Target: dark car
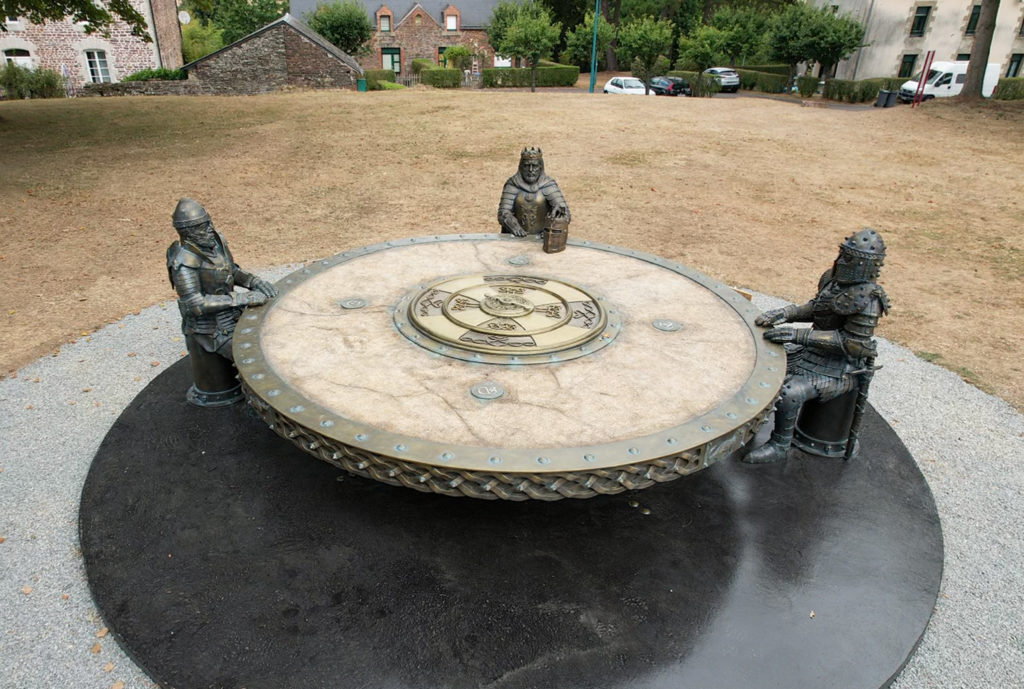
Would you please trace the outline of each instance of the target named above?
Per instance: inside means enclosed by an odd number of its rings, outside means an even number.
[[[663,95],[676,96],[681,95],[692,96],[690,84],[685,80],[679,77],[661,76],[652,78],[650,82],[650,89],[657,95]]]

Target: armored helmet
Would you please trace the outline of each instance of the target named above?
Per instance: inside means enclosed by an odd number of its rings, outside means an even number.
[[[174,227],[181,231],[199,225],[210,222],[210,216],[203,206],[194,200],[188,197],[180,199],[172,215],[172,222]]]
[[[833,278],[840,283],[853,283],[870,282],[877,279],[884,261],[886,250],[882,237],[873,229],[865,228],[848,237],[839,246],[840,251],[833,268]]]

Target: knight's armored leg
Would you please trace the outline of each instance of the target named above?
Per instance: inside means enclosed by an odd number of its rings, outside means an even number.
[[[194,336],[187,336],[186,340],[191,362],[194,383],[187,392],[187,400],[196,406],[209,407],[229,405],[239,401],[243,398],[235,367],[231,360],[215,352],[206,351],[200,343],[196,341]],[[228,339],[228,350],[230,350],[230,339]]]
[[[787,377],[775,406],[775,425],[770,440],[763,445],[747,453],[743,460],[748,463],[762,463],[773,462],[785,458],[791,444],[797,417],[804,402],[818,395],[810,380],[799,375]]]

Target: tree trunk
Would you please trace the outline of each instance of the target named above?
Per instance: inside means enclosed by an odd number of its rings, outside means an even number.
[[[966,74],[964,86],[959,98],[963,101],[977,101],[983,98],[982,93],[984,78],[988,62],[1000,0],[982,0],[981,10],[970,58]]]
[[[621,0],[609,0],[603,3],[602,10],[606,20],[615,28],[617,33],[621,18]],[[606,50],[606,70],[613,72],[619,71],[619,66],[615,52],[617,45],[617,40],[613,39]]]
[[[536,88],[537,61],[537,60],[531,60],[531,92],[535,92]]]
[[[702,14],[702,25],[710,25],[713,18],[716,7],[716,0],[704,0]]]

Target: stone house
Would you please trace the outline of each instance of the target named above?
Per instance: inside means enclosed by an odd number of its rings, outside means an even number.
[[[108,36],[85,33],[84,25],[67,19],[36,25],[21,17],[5,17],[6,32],[0,32],[0,49],[5,61],[33,68],[51,69],[63,74],[71,87],[92,83],[118,82],[124,76],[145,68],[179,68],[182,64],[181,37],[176,0],[130,0],[131,4],[145,17],[151,42],[147,43],[132,34],[127,24],[117,19],[110,28]]]
[[[922,69],[926,52],[935,50],[935,60],[943,61],[966,60],[970,57],[981,8],[981,0],[813,0],[816,5],[830,7],[841,14],[848,14],[866,26],[865,46],[837,66],[836,77],[843,79],[861,79],[875,77],[910,77]],[[988,62],[1001,64],[1000,76],[1011,77],[1024,76],[1024,3],[1003,0],[1000,4]]]
[[[473,65],[474,72],[487,67],[510,65],[508,61],[496,57],[484,31],[498,0],[385,0],[378,5],[379,0],[362,0],[374,30],[369,46],[369,53],[360,57],[360,63],[366,69],[392,69],[399,75],[410,74],[412,59],[429,58],[440,64],[444,63],[443,55],[446,48],[456,45],[464,45],[478,56]],[[315,10],[318,0],[291,0],[291,12],[302,16]]]
[[[241,39],[217,51],[184,66],[190,85],[199,92],[225,94],[252,94],[272,91],[285,86],[354,88],[364,72],[358,62],[327,41],[302,22],[288,14]]]

